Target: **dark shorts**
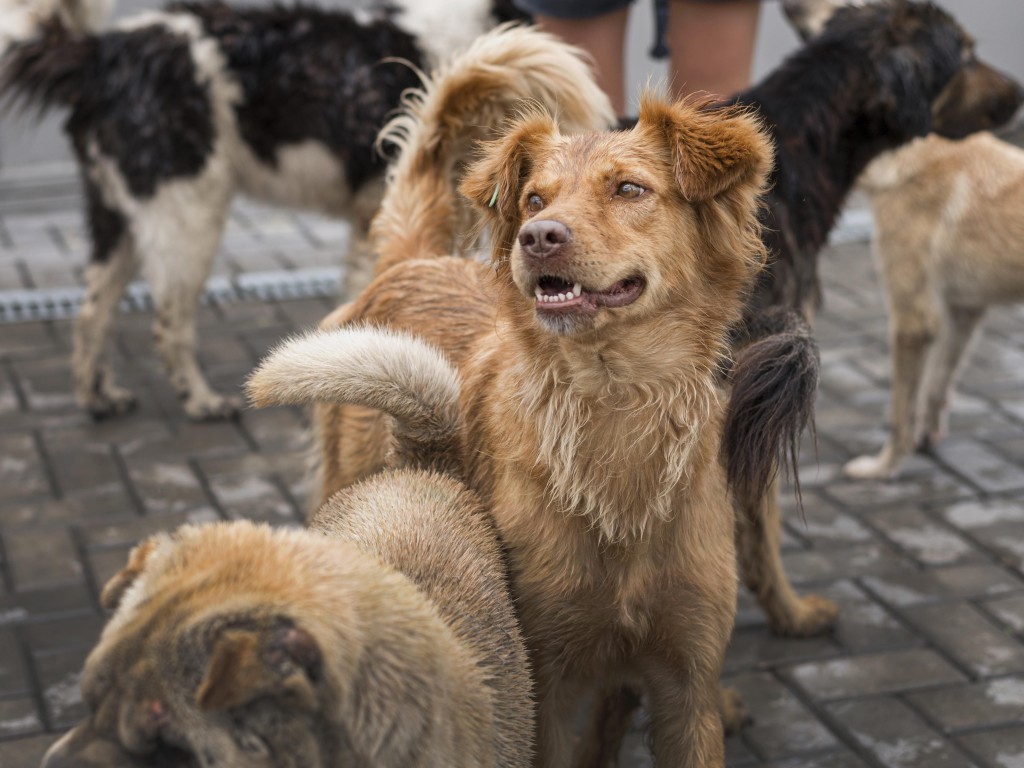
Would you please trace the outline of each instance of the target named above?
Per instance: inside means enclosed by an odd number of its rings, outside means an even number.
[[[564,19],[584,19],[606,14],[631,5],[634,0],[513,0],[513,4],[522,11],[534,15],[542,15]],[[700,0],[704,2],[717,2],[721,0]]]

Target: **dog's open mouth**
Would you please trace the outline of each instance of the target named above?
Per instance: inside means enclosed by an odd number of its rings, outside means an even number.
[[[641,277],[633,277],[618,281],[604,291],[594,291],[584,287],[581,283],[550,275],[544,275],[539,278],[534,289],[537,310],[546,312],[587,311],[595,312],[599,307],[617,308],[626,306],[636,301],[644,290],[645,282]]]

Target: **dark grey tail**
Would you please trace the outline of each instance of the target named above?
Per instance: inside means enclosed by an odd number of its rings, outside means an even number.
[[[90,76],[93,66],[96,38],[72,32],[58,19],[52,19],[43,24],[37,36],[32,39],[13,43],[0,57],[0,107],[35,111],[40,115],[52,108],[61,106],[74,108],[90,95]]]
[[[808,326],[796,312],[778,309],[764,311],[745,330],[745,337],[737,340],[741,350],[735,357],[730,375],[732,387],[723,440],[723,449],[730,486],[739,501],[752,502],[764,495],[780,467],[794,477],[798,498],[800,493],[797,465],[800,437],[806,427],[813,422],[813,412],[818,382],[819,358],[817,345]]]

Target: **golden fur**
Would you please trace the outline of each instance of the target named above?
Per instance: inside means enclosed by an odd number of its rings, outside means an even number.
[[[1024,151],[984,132],[956,142],[930,135],[873,161],[858,182],[870,200],[875,220],[874,249],[888,295],[892,365],[891,437],[879,455],[860,456],[846,465],[844,472],[859,479],[896,476],[904,460],[917,446],[937,443],[947,432],[949,399],[957,369],[988,306],[1024,300]]]
[[[538,689],[538,764],[569,765],[574,718],[582,693],[627,682],[639,684],[648,694],[657,760],[668,765],[722,765],[724,757],[717,682],[735,611],[736,571],[731,500],[720,459],[721,421],[717,370],[728,349],[727,334],[765,257],[755,211],[772,153],[755,119],[739,112],[709,112],[700,104],[666,104],[648,97],[634,131],[566,136],[545,114],[525,115],[470,168],[461,189],[487,219],[493,241],[493,266],[442,256],[441,243],[424,237],[353,302],[335,313],[325,324],[361,321],[410,330],[440,346],[462,375],[463,459],[468,481],[492,511],[509,551],[514,588],[532,655]],[[547,264],[553,273],[586,286],[583,298],[595,311],[542,313],[534,296],[540,267],[525,256],[517,238],[523,225],[553,219],[572,231],[571,247]],[[356,457],[362,445],[381,456],[387,425],[342,406],[319,414],[324,434],[341,435]],[[639,283],[642,289],[628,305],[609,308],[608,296]],[[396,239],[413,243],[403,228],[421,224],[392,220]],[[625,181],[644,188],[634,199],[618,194]],[[531,194],[543,196],[543,212],[526,211]],[[408,197],[397,174],[388,197]]]
[[[532,757],[533,705],[525,648],[509,593],[504,561],[494,527],[475,494],[452,476],[417,468],[447,463],[417,438],[428,434],[442,457],[452,454],[458,387],[437,352],[414,340],[372,331],[345,331],[334,340],[353,353],[339,362],[344,371],[367,365],[366,344],[375,341],[380,354],[391,354],[388,372],[400,383],[362,375],[356,387],[331,394],[391,410],[398,424],[397,468],[382,472],[335,495],[313,518],[310,531],[281,530],[245,522],[185,527],[144,541],[103,591],[103,603],[117,609],[86,664],[81,687],[91,715],[50,750],[43,766],[126,768],[155,764],[290,768],[528,766]],[[442,404],[439,414],[407,407],[419,394]],[[442,375],[425,380],[418,370],[425,361]],[[263,401],[281,398],[266,390]],[[282,363],[271,359],[263,373]]]

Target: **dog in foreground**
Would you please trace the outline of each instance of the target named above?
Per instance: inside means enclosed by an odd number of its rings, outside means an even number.
[[[313,516],[308,531],[275,529],[245,521],[184,528],[143,541],[132,553],[127,566],[104,587],[102,603],[115,611],[85,666],[80,687],[91,714],[48,751],[42,768],[115,768],[223,766],[227,768],[476,767],[526,768],[532,760],[533,706],[526,650],[510,596],[501,548],[492,522],[477,497],[453,475],[459,409],[443,400],[433,409],[423,404],[422,367],[443,368],[439,353],[418,341],[377,330],[339,331],[331,360],[342,363],[349,376],[335,377],[332,394],[390,411],[399,425],[391,468],[339,493]],[[457,397],[458,380],[431,381],[434,390]]]
[[[488,80],[437,78],[390,134],[402,149],[373,232],[381,263],[374,283],[326,324],[366,323],[410,330],[441,347],[451,365],[423,374],[439,380],[458,372],[462,420],[460,459],[468,482],[492,512],[509,553],[512,584],[530,651],[538,698],[538,766],[572,765],[576,721],[582,699],[629,681],[648,694],[655,754],[660,765],[723,766],[723,716],[719,677],[735,614],[736,562],[732,500],[721,455],[725,400],[718,373],[729,349],[729,329],[740,319],[744,298],[764,260],[756,209],[773,156],[756,119],[741,111],[708,111],[699,103],[670,104],[648,97],[634,131],[566,133],[544,111],[530,111],[511,125],[466,171],[460,188],[488,223],[494,251],[491,266],[449,256],[453,204],[450,127],[489,86]],[[333,390],[347,354],[344,343],[326,331],[287,350],[289,362],[258,381],[261,398],[282,402],[349,402]],[[317,416],[322,440],[346,451],[336,466],[352,474],[386,452],[396,436],[382,416],[336,405]],[[608,113],[604,97],[594,103],[597,118]]]
[[[956,372],[989,306],[1024,300],[1024,151],[989,134],[981,134],[956,142],[930,135],[873,161],[857,183],[870,200],[875,222],[873,245],[888,296],[892,369],[890,418],[891,436],[879,454],[856,457],[843,468],[847,475],[860,478],[894,477],[909,454],[918,447],[937,444],[947,433],[949,402]]]
[[[214,392],[196,359],[196,311],[220,241],[232,197],[243,194],[275,204],[312,209],[349,219],[354,233],[348,268],[349,289],[365,284],[366,229],[379,204],[385,165],[374,148],[376,135],[407,89],[420,84],[413,66],[428,70],[507,16],[506,3],[487,0],[399,0],[377,14],[320,9],[310,6],[238,7],[219,2],[179,2],[123,20],[107,33],[94,32],[104,0],[0,0],[0,99],[39,109],[69,108],[65,127],[80,168],[92,249],[85,300],[75,324],[72,367],[76,402],[98,418],[126,412],[136,404],[132,392],[118,385],[104,360],[112,323],[126,286],[141,271],[151,287],[156,311],[154,340],[188,416],[198,420],[235,415],[241,400]]]

